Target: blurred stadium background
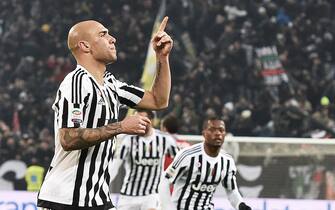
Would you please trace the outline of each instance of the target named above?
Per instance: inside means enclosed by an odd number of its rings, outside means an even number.
[[[152,77],[150,53],[148,46],[155,22],[164,14],[170,17],[167,30],[174,40],[174,47],[170,58],[173,84],[169,109],[158,112],[158,119],[171,113],[180,119],[180,138],[194,143],[202,140],[200,133],[202,118],[214,115],[223,115],[230,133],[225,149],[236,158],[239,171],[238,180],[242,194],[249,200],[254,210],[335,210],[335,144],[333,139],[335,135],[335,36],[335,1],[329,0],[124,0],[70,0],[0,0],[0,209],[35,209],[35,192],[28,192],[26,180],[35,181],[27,172],[34,164],[47,169],[53,155],[53,114],[51,107],[59,84],[67,73],[75,67],[74,61],[67,49],[66,42],[67,33],[72,24],[80,20],[93,19],[103,22],[117,39],[118,61],[107,68],[119,78],[130,83],[145,86],[149,84]],[[224,199],[224,192],[220,188],[216,195],[217,209],[231,209]],[[124,108],[123,116],[128,112]]]

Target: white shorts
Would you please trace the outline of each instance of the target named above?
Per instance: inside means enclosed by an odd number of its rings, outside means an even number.
[[[143,210],[154,209],[158,209],[159,205],[159,198],[158,194],[150,194],[152,195],[140,196],[130,196],[120,195],[118,202],[118,205],[117,210]]]

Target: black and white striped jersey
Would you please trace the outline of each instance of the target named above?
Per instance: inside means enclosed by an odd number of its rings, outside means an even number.
[[[235,179],[236,169],[234,161],[232,157],[226,153],[220,152],[217,157],[210,157],[205,152],[203,143],[199,143],[191,146],[180,151],[176,156],[174,160],[166,170],[164,175],[170,182],[174,184],[174,189],[172,195],[172,202],[174,203],[178,210],[190,209],[209,210],[213,209],[213,205],[211,202],[212,198],[217,186],[221,183],[229,191],[237,189],[236,178]]]
[[[99,85],[91,74],[79,64],[76,69],[67,75],[59,87],[53,108],[55,115],[54,125],[55,131],[55,153],[48,172],[46,176],[38,197],[38,206],[50,208],[61,207],[62,204],[74,206],[87,207],[95,207],[105,205],[112,205],[109,192],[109,184],[110,180],[109,167],[112,160],[113,152],[113,139],[108,140],[86,149],[71,151],[64,151],[60,143],[58,136],[58,130],[61,128],[73,128],[77,127],[88,128],[95,128],[100,127],[112,122],[116,122],[118,118],[119,110],[120,105],[124,104],[129,106],[133,106],[140,102],[145,92],[141,89],[116,80],[110,72],[106,72],[104,76],[104,85]]]
[[[168,134],[155,129],[153,129],[153,133],[149,136],[145,137],[141,136],[129,135],[125,136],[122,140],[121,145],[118,150],[117,158],[115,160],[119,159],[123,160],[125,169],[125,176],[123,180],[123,184],[119,194],[131,196],[140,196],[158,193],[158,187],[163,169],[163,163],[165,155],[168,154],[174,157],[178,149],[175,140]]]

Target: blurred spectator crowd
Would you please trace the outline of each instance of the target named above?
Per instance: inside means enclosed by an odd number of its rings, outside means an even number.
[[[223,115],[230,133],[237,136],[270,136],[293,137],[335,137],[335,111],[334,107],[335,91],[335,12],[335,2],[330,0],[238,0],[167,0],[166,13],[170,18],[167,29],[174,39],[174,48],[171,56],[172,82],[172,90],[170,106],[167,110],[161,111],[158,115],[174,114],[180,121],[180,134],[200,134],[202,118],[216,115]],[[109,28],[111,34],[117,39],[118,61],[107,68],[119,79],[139,86],[141,76],[154,21],[161,2],[152,0],[94,0],[69,1],[65,0],[1,0],[0,6],[0,163],[8,159],[24,159],[28,164],[34,156],[44,165],[48,165],[53,154],[53,112],[51,108],[59,84],[67,73],[75,68],[74,60],[67,49],[66,40],[69,28],[79,20],[94,19],[100,21]],[[254,50],[265,46],[276,46],[280,61],[287,74],[288,80],[276,85],[265,85]]]

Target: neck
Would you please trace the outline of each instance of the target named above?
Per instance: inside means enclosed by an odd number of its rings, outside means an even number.
[[[217,157],[220,151],[220,147],[216,146],[212,146],[205,143],[204,144],[204,150],[206,154],[212,157]]]
[[[96,61],[98,60],[83,58],[85,59],[77,59],[77,63],[85,68],[95,79],[100,85],[102,85],[104,84],[103,80],[103,76],[104,76],[106,70],[106,66],[104,63],[100,62]]]

